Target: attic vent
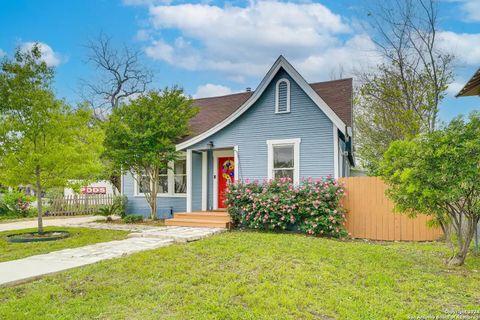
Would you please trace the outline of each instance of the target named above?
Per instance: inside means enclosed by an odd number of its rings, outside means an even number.
[[[276,86],[275,107],[275,112],[278,113],[286,113],[290,112],[290,83],[288,79],[281,79],[277,82]]]

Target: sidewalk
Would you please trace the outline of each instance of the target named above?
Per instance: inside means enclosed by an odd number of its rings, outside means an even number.
[[[103,219],[106,217],[100,216],[81,216],[79,217],[53,218],[43,218],[43,226],[69,226],[87,223]],[[17,230],[31,228],[35,228],[38,226],[37,219],[30,220],[25,220],[13,222],[4,223],[0,223],[0,232],[4,231]]]
[[[198,240],[206,237],[226,231],[226,229],[214,228],[170,227],[151,227],[141,230],[132,225],[132,229],[136,232],[130,234],[128,239],[114,241],[95,244],[82,247],[57,251],[46,254],[33,256],[21,259],[0,263],[0,287],[5,286],[12,285],[33,280],[43,276],[109,259],[121,257],[137,252],[154,249],[171,245],[175,243],[181,243]],[[96,225],[87,223],[81,227],[95,227]],[[98,224],[97,227],[104,226],[104,224]]]

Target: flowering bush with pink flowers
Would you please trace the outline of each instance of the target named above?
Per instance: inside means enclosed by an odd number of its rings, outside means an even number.
[[[345,212],[338,202],[345,193],[343,187],[333,178],[313,180],[303,180],[297,187],[288,177],[261,183],[248,181],[229,184],[225,203],[234,223],[249,228],[265,230],[297,230],[312,235],[322,235],[334,237],[344,237],[348,234],[345,228]]]

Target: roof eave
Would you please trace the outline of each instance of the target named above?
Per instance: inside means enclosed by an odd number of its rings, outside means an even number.
[[[455,97],[476,96],[480,95],[480,67],[465,85],[455,96]]]

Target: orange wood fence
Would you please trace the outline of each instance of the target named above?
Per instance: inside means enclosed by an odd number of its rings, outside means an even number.
[[[406,215],[393,212],[393,204],[391,200],[386,197],[385,192],[388,188],[383,181],[377,177],[348,177],[339,179],[339,180],[344,183],[347,194],[342,201],[342,205],[347,211],[347,228],[354,238],[362,238],[374,240],[420,241],[429,241],[438,239],[444,234],[440,228],[433,228],[426,225],[430,218],[424,215],[419,215],[415,218],[410,218]]]

